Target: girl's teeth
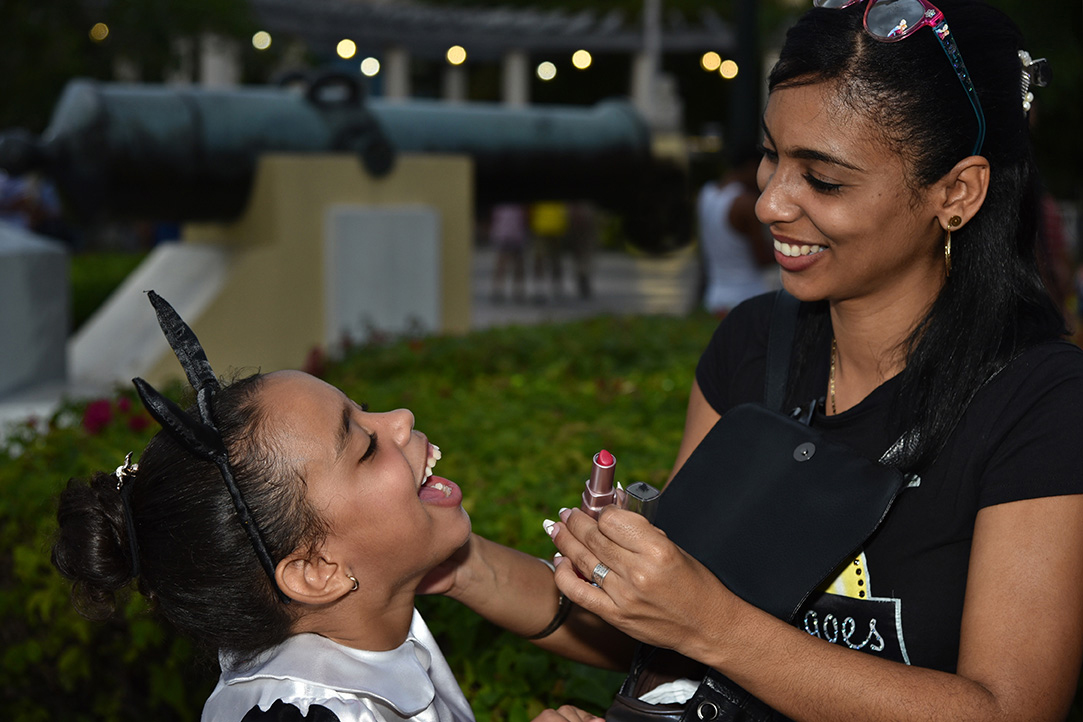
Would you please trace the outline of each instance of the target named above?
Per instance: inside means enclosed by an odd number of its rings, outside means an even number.
[[[445,485],[441,482],[438,482],[432,485],[428,488],[436,489],[443,492],[446,499],[451,496],[451,488]]]
[[[432,448],[432,457],[434,460],[438,460],[442,458],[442,453],[439,447],[434,444],[430,444]]]

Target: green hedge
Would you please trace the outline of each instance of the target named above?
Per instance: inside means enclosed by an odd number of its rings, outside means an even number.
[[[695,363],[716,322],[701,314],[688,319],[658,318],[599,319],[569,324],[493,330],[457,337],[423,338],[362,347],[326,369],[324,378],[375,409],[412,408],[419,428],[444,450],[440,473],[461,483],[475,529],[488,537],[538,555],[553,553],[540,522],[561,507],[576,505],[594,453],[605,446],[617,456],[620,480],[663,483],[676,451]],[[217,676],[216,663],[197,654],[185,641],[149,615],[139,596],[133,594],[116,617],[105,624],[84,621],[70,608],[68,587],[48,563],[48,549],[55,526],[55,497],[68,478],[118,466],[127,450],[140,450],[155,429],[130,392],[122,391],[112,398],[65,406],[55,416],[22,426],[0,449],[0,700],[7,718],[17,720],[195,720]],[[611,698],[621,676],[558,660],[487,624],[454,602],[439,597],[418,600],[480,720],[529,720],[543,709],[569,701],[600,711]]]
[[[73,332],[81,327],[124,279],[140,264],[147,254],[143,253],[97,251],[72,254],[69,259],[69,271],[71,295],[71,328]]]

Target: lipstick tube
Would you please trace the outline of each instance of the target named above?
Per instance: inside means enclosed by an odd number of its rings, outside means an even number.
[[[582,495],[581,510],[596,519],[602,508],[614,502],[615,498],[614,480],[616,460],[611,453],[604,449],[594,456],[590,477],[585,484],[585,489]]]

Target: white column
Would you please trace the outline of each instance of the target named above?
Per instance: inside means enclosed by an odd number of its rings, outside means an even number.
[[[237,41],[219,35],[207,33],[201,37],[200,48],[200,84],[206,87],[233,87],[240,84],[241,76],[240,50]]]
[[[467,97],[467,78],[465,66],[459,66],[447,65],[444,69],[442,77],[442,98],[447,101],[454,102],[458,102],[465,101]]]
[[[393,46],[385,49],[383,66],[384,84],[384,97],[389,100],[408,100],[411,94],[410,71],[410,56],[408,50],[400,46]]]
[[[644,0],[644,13],[643,17],[644,29],[642,50],[633,57],[632,70],[631,95],[634,105],[644,116],[648,123],[653,125],[658,101],[656,85],[660,66],[661,48],[661,0]]]
[[[502,63],[502,100],[507,106],[520,107],[528,105],[530,101],[530,77],[529,58],[526,52],[522,50],[512,50],[504,55]]]

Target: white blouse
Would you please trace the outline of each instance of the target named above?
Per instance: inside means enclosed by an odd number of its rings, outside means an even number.
[[[259,656],[253,664],[233,669],[227,655],[220,654],[221,678],[203,708],[202,722],[239,722],[255,705],[265,712],[277,699],[298,708],[302,716],[307,715],[310,705],[320,704],[335,714],[341,722],[383,722],[407,720],[422,722],[474,722],[474,716],[445,659],[420,614],[415,609],[408,637],[402,645],[390,651],[372,652],[347,647],[315,634],[298,634]]]

